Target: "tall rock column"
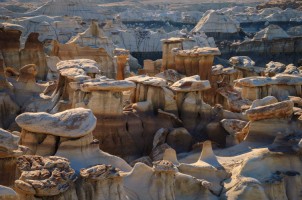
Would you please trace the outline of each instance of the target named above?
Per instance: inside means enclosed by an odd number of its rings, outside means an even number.
[[[168,88],[168,84],[166,80],[158,77],[151,77],[143,75],[139,76],[130,77],[126,79],[135,83],[136,87],[132,94],[132,102],[137,104],[135,106],[138,110],[145,111],[152,111],[157,114],[159,108],[160,109],[177,115],[177,110],[176,103],[174,99],[174,95],[172,91]]]
[[[174,49],[173,52],[175,56],[175,68],[178,72],[186,75],[187,76],[199,75],[201,80],[210,80],[211,78],[211,70],[213,65],[214,57],[214,56],[219,55],[221,54],[218,48],[215,48],[206,47],[202,48],[195,48],[188,50]]]
[[[118,81],[104,77],[100,77],[96,79],[87,80],[75,87],[74,90],[79,89],[74,93],[79,92],[79,93],[74,99],[74,107],[86,107],[92,110],[95,115],[100,116],[104,116],[119,117],[123,115],[123,91],[127,91],[131,90],[135,88],[135,84],[130,81],[122,80]]]
[[[211,111],[211,107],[207,104],[203,102],[203,92],[211,88],[209,81],[202,81],[198,75],[194,75],[196,76],[187,77],[180,80],[176,82],[170,87],[176,94],[175,98],[177,103],[178,113],[180,118],[183,122],[185,128],[191,133],[196,132],[197,126],[202,121],[207,121],[209,117]]]
[[[116,79],[119,80],[124,80],[125,78],[125,68],[127,63],[129,59],[129,54],[130,56],[129,50],[127,50],[118,48],[114,50],[114,52],[115,58],[117,62],[117,74]]]
[[[128,198],[124,190],[123,182],[123,178],[119,169],[114,167],[110,165],[106,165],[102,164],[103,165],[96,165],[85,169],[81,169],[80,174],[83,180],[83,185],[79,191],[80,195],[80,199],[87,200],[92,198],[93,199],[105,200],[109,199],[122,200],[127,200]],[[87,190],[92,191],[92,195],[89,199],[85,193]]]
[[[169,69],[175,69],[175,57],[172,51],[172,49],[176,49],[175,48],[179,49],[183,49],[183,43],[182,43],[184,39],[182,38],[170,38],[168,39],[162,40],[163,45],[162,49],[163,53],[162,58],[162,69],[163,71]]]

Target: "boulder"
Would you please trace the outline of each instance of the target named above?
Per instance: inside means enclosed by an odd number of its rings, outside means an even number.
[[[264,106],[261,106],[247,110],[246,113],[247,116],[250,121],[256,121],[265,119],[280,118],[289,118],[292,116],[293,112],[294,103],[291,101],[282,101],[284,102],[280,102]]]
[[[231,57],[229,60],[229,61],[233,66],[242,67],[253,67],[255,64],[255,62],[250,58],[246,56],[234,56],[236,57]]]
[[[242,131],[242,129],[246,126],[248,122],[240,120],[234,119],[224,119],[220,121],[222,122],[221,123],[223,127],[229,134],[234,136],[236,133]]]
[[[63,112],[54,114],[50,114],[41,112],[37,113],[24,113],[18,116],[16,119],[17,124],[23,129],[33,132],[38,133],[47,134],[64,137],[71,138],[78,138],[84,136],[93,131],[96,125],[96,119],[91,110],[87,109],[79,108],[68,110]]]
[[[186,77],[174,83],[171,87],[171,89],[177,92],[188,92],[201,91],[206,90],[211,88],[211,86],[208,80],[200,80],[200,78],[198,75],[194,75],[196,76]]]
[[[191,150],[192,137],[188,131],[184,128],[176,128],[169,133],[167,137],[167,144],[177,151],[177,153],[187,152]]]
[[[68,190],[73,184],[77,177],[74,170],[70,166],[69,162],[66,158],[52,156],[47,158],[39,156],[20,156],[17,161],[17,168],[21,171],[21,175],[19,179],[15,181],[15,188],[18,193],[22,195],[30,195],[42,197],[46,197],[58,195]]]
[[[261,99],[254,100],[250,108],[252,108],[250,109],[254,108],[261,106],[264,106],[276,103],[279,101],[274,97],[272,96],[266,96],[268,97],[263,97],[265,98]]]

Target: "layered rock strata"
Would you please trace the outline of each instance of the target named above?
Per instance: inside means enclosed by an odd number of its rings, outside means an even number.
[[[295,75],[279,74],[273,77],[250,77],[236,80],[236,85],[242,88],[241,94],[243,98],[252,100],[261,99],[267,96],[274,96],[279,100],[283,100],[288,99],[288,96],[301,96],[301,85],[302,77]]]
[[[201,80],[210,80],[211,72],[211,67],[213,66],[214,56],[220,55],[220,52],[218,48],[215,48],[205,47],[203,48],[194,48],[190,50],[181,50],[173,49],[173,53],[175,54],[175,70],[182,74],[189,76],[196,75],[196,74],[200,76]]]
[[[3,60],[6,67],[12,67],[15,69],[19,69],[25,65],[30,64],[35,64],[37,67],[37,73],[36,75],[38,79],[46,79],[47,70],[46,57],[44,52],[43,45],[38,39],[38,34],[32,33],[28,36],[23,49],[21,44],[20,39],[23,29],[22,27],[17,25],[11,24],[7,24],[1,29],[0,38],[0,55]]]

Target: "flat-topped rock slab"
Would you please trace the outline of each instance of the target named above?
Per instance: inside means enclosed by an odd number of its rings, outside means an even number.
[[[43,134],[47,134],[64,137],[71,138],[77,138],[82,137],[88,134],[93,131],[96,125],[96,118],[90,109],[76,108],[77,109],[72,109],[62,112],[54,114],[53,115],[48,113],[43,112],[33,113],[24,113],[20,115],[15,119],[17,123],[21,128],[31,132]]]
[[[96,74],[100,73],[99,66],[94,60],[86,59],[78,59],[74,60],[69,60],[61,61],[58,63],[57,64],[57,69],[63,77],[64,76],[71,78],[76,76],[90,74],[88,73]]]
[[[160,87],[164,87],[168,86],[168,84],[166,80],[162,78],[156,77],[151,77],[144,75],[140,75],[142,76],[136,76],[130,77],[124,80],[135,82],[133,83],[140,83],[144,85],[147,85]]]
[[[218,48],[208,47],[204,47],[200,48],[195,48],[188,50],[176,50],[174,53],[180,56],[192,56],[192,57],[196,56],[200,56],[215,55],[221,55],[221,53],[219,49]]]
[[[242,86],[247,87],[258,87],[270,85],[302,85],[302,76],[297,75],[283,74],[279,74],[273,77],[261,77],[263,76],[249,77],[245,78],[236,80],[235,82]]]
[[[132,89],[136,87],[135,83],[131,81],[123,80],[117,80],[109,79],[105,77],[101,77],[100,79],[93,79],[85,81],[80,87],[82,91],[86,92],[97,91],[127,91]]]
[[[277,118],[275,119],[282,118],[288,118],[292,116],[293,112],[294,103],[292,101],[288,100],[287,101],[277,102],[279,103],[270,104],[265,106],[261,106],[247,110],[246,113],[247,116],[250,121],[256,121],[266,119],[270,119]]]
[[[207,80],[200,80],[200,79],[199,75],[194,75],[196,76],[186,77],[176,82],[171,86],[170,87],[173,91],[180,92],[185,92],[200,91],[207,90],[211,88],[210,82]]]

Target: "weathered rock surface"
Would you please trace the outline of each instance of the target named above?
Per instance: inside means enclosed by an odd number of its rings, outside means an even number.
[[[246,111],[246,114],[249,119],[249,120],[254,121],[265,119],[278,118],[288,118],[292,116],[293,112],[293,107],[294,105],[292,101],[285,101],[277,103],[266,105],[268,106],[261,106],[254,108],[252,108]]]
[[[246,126],[248,122],[240,120],[234,119],[225,119],[221,121],[221,123],[223,127],[230,135],[234,135],[238,132],[239,132]]]
[[[15,183],[15,187],[18,193],[22,196],[30,195],[34,196],[44,197],[55,196],[63,193],[67,191],[73,184],[77,177],[74,170],[70,166],[70,164],[67,159],[59,157],[52,157],[44,158],[40,156],[23,156],[18,158],[17,166],[22,173],[20,178]]]
[[[253,102],[251,106],[251,109],[261,106],[264,106],[276,103],[279,101],[274,97],[272,96],[268,96],[262,99],[258,99],[254,101]]]
[[[35,132],[38,133],[71,138],[78,138],[86,135],[91,132],[95,127],[96,123],[96,119],[91,110],[80,108],[70,110],[59,113],[53,115],[46,113],[24,113],[20,115],[16,118],[16,121],[21,128],[31,132]]]
[[[187,77],[180,80],[174,83],[171,87],[174,91],[179,92],[188,92],[201,91],[206,90],[211,88],[209,81],[205,80],[200,80],[200,78],[198,75],[194,75],[196,76]]]
[[[80,190],[79,199],[83,199],[87,198],[86,192],[87,190],[92,191],[91,196],[92,198],[104,200],[109,199],[115,199],[124,200],[128,199],[124,189],[123,182],[123,178],[119,169],[108,165],[96,165],[89,168],[81,169],[80,174],[83,179],[82,184],[82,189]]]
[[[18,149],[18,145],[20,138],[19,136],[14,135],[9,132],[2,129],[0,129],[0,145],[1,151],[7,151],[8,153]]]

